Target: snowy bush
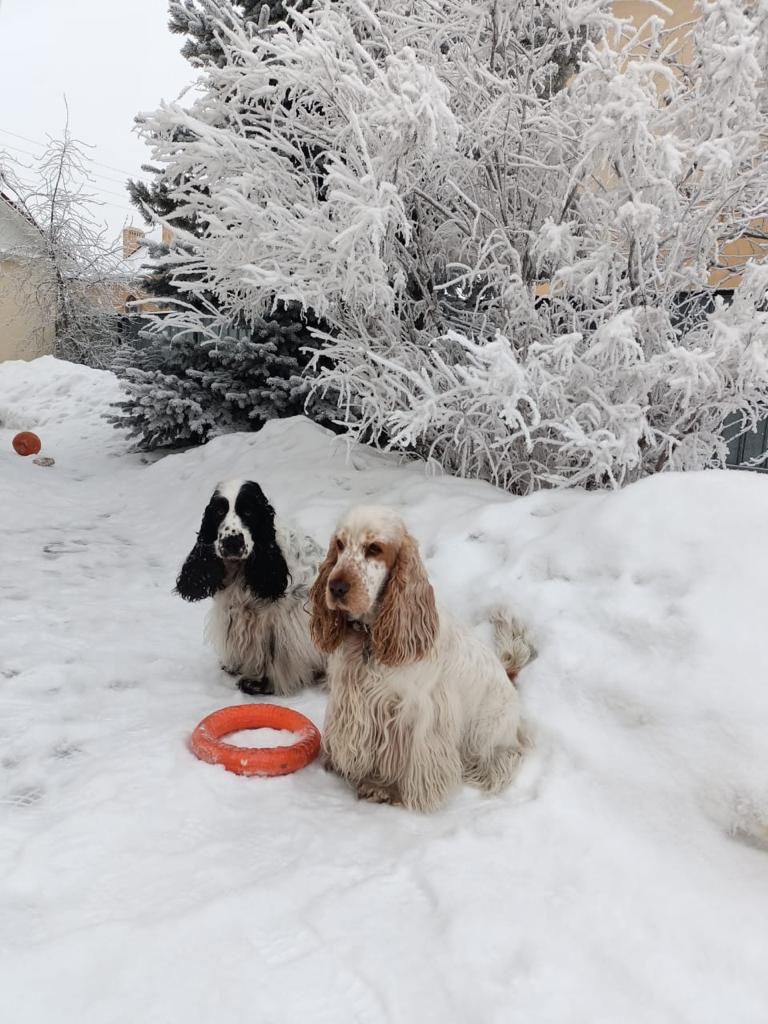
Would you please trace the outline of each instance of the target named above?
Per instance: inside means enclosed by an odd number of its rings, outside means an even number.
[[[750,264],[733,303],[716,297],[718,277],[743,268],[751,252],[760,250],[768,208],[766,141],[768,22],[764,5],[727,0],[702,0],[687,62],[682,61],[691,38],[666,32],[657,16],[636,31],[610,15],[608,0],[450,0],[335,0],[289,14],[287,22],[265,32],[232,19],[227,3],[218,4],[223,60],[205,70],[192,105],[167,104],[145,119],[145,133],[168,180],[181,217],[198,217],[207,227],[172,271],[192,299],[204,291],[248,321],[268,313],[276,298],[298,303],[326,322],[327,363],[316,386],[338,392],[342,418],[355,435],[437,460],[450,471],[487,478],[518,492],[555,484],[615,485],[661,469],[723,465],[727,450],[720,433],[726,418],[747,430],[768,410],[767,271]]]

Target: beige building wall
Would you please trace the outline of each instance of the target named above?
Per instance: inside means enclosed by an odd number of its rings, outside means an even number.
[[[17,359],[31,359],[53,352],[55,341],[55,314],[50,298],[55,291],[51,265],[44,255],[44,248],[39,230],[4,194],[0,192],[0,360]]]
[[[140,228],[130,226],[122,229],[123,280],[116,279],[111,288],[112,303],[115,313],[126,316],[169,312],[164,303],[149,301],[149,293],[142,287],[145,265],[149,259],[147,250],[141,251],[144,238],[152,237]],[[160,239],[154,238],[155,242],[159,241],[169,248],[173,246],[176,236],[171,228],[163,225]],[[137,257],[132,263],[132,257]]]
[[[48,291],[40,266],[28,261],[0,257],[0,361],[15,359],[29,360],[53,352],[55,340],[54,324],[36,299],[36,293]]]
[[[663,19],[665,28],[678,43],[679,60],[683,64],[690,64],[695,54],[693,32],[699,12],[694,0],[665,0],[664,6],[669,9],[668,13],[647,0],[615,0],[612,8],[618,17],[631,20],[639,30],[653,16]],[[756,237],[752,238],[743,237],[723,244],[718,264],[712,267],[709,274],[709,286],[725,290],[732,290],[740,285],[744,264],[750,259],[762,262],[768,259],[768,243],[761,238],[768,233],[768,220],[758,220],[754,226]],[[640,46],[648,34],[640,32]]]
[[[691,28],[698,16],[697,8],[694,0],[665,0],[664,6],[672,13],[668,13],[658,5],[644,0],[614,0],[613,9],[616,16],[625,19],[631,19],[636,27],[640,28],[647,23],[650,17],[661,18],[665,25],[665,29],[674,33],[680,44],[680,58],[682,63],[689,63],[693,55],[693,46],[691,38]],[[646,32],[639,37],[641,42],[650,35]]]
[[[639,32],[635,54],[641,60],[644,53],[643,43],[650,37],[650,32],[646,27],[650,17],[660,18],[664,23],[665,29],[676,42],[679,62],[683,65],[690,64],[695,56],[694,29],[700,13],[695,0],[664,0],[665,10],[649,0],[614,0],[612,7],[614,14],[623,20],[630,20]],[[708,281],[709,287],[729,291],[739,287],[745,263],[750,259],[760,262],[768,261],[768,219],[761,219],[754,222],[755,237],[742,237],[723,244],[716,264],[709,269]],[[550,284],[543,280],[534,286],[535,294],[539,297],[549,295]],[[610,176],[606,175],[603,184],[609,186]]]

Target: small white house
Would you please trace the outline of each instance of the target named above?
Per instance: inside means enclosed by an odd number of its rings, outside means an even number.
[[[52,352],[55,344],[55,319],[38,300],[39,296],[52,293],[53,269],[47,257],[39,228],[4,193],[0,192],[0,361],[11,359],[30,359]]]

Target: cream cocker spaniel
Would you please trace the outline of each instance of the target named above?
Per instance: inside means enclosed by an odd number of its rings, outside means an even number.
[[[339,524],[312,590],[311,631],[317,647],[329,655],[327,677],[330,693],[324,733],[326,764],[354,786],[360,797],[426,811],[440,806],[463,781],[494,793],[510,783],[522,751],[518,694],[511,681],[533,653],[522,630],[505,611],[494,614],[497,653],[438,609],[416,543],[397,514],[385,508],[361,507],[352,510]]]

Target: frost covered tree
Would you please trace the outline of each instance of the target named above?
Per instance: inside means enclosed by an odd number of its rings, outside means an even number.
[[[129,181],[129,196],[148,224],[164,223],[174,228],[175,240],[171,248],[156,246],[152,264],[145,270],[144,285],[146,295],[163,299],[174,315],[163,315],[163,324],[143,332],[138,345],[124,347],[113,367],[124,380],[126,398],[117,407],[112,422],[127,428],[141,449],[202,443],[212,434],[230,430],[256,429],[269,419],[306,412],[328,423],[328,403],[318,395],[307,405],[309,382],[306,370],[311,358],[307,348],[314,343],[307,326],[317,322],[296,304],[279,304],[262,316],[248,319],[200,285],[200,274],[190,268],[190,258],[208,227],[203,212],[181,208],[179,197],[186,185],[186,172],[179,174],[162,165],[145,165],[151,181]],[[194,67],[203,68],[224,63],[220,24],[223,17],[230,27],[249,32],[263,32],[286,15],[283,0],[238,0],[224,12],[210,0],[169,0],[170,30],[187,38],[181,51]],[[237,120],[224,111],[220,127],[237,132]],[[179,125],[176,141],[191,141],[192,137]]]
[[[262,31],[285,16],[284,0],[235,0],[224,12],[213,0],[169,0],[169,28],[172,33],[185,37],[181,52],[194,68],[200,68],[224,62],[224,54],[220,40],[220,22],[223,17],[247,30]],[[180,214],[178,201],[175,197],[182,182],[178,178],[168,174],[163,166],[148,164],[142,169],[151,176],[149,182],[142,179],[130,180],[127,187],[131,201],[148,226],[164,222],[185,233],[188,244],[174,243],[175,255],[190,251],[190,238],[196,238],[205,231],[205,223],[198,212],[193,211],[185,217]],[[145,283],[148,294],[162,298],[176,298],[180,294],[169,267],[160,259],[147,269]],[[203,303],[195,303],[195,296],[186,296],[187,301],[199,305],[202,311],[210,312],[212,296]],[[167,247],[159,246],[159,255],[169,255]],[[179,127],[178,138],[183,137],[183,129]]]
[[[328,361],[318,387],[338,390],[342,418],[355,435],[436,460],[452,472],[487,478],[519,493],[554,484],[616,485],[665,468],[697,468],[725,461],[724,420],[749,430],[768,408],[768,269],[748,256],[761,254],[768,214],[767,110],[768,14],[764,5],[741,0],[702,0],[688,34],[669,33],[656,15],[639,28],[616,20],[607,0],[335,0],[292,13],[269,34],[233,23],[227,3],[218,4],[222,59],[206,68],[192,103],[164,105],[144,126],[156,161],[179,185],[172,194],[182,214],[202,218],[206,229],[174,273],[248,321],[266,314],[276,299],[299,304],[325,320]],[[744,278],[731,303],[718,296],[718,279],[738,271]]]
[[[117,256],[116,247],[107,241],[107,229],[95,219],[99,205],[86,189],[91,167],[84,146],[72,137],[67,126],[59,138],[52,138],[34,165],[26,166],[4,154],[0,160],[0,189],[35,228],[39,243],[29,251],[25,248],[14,255],[19,262],[44,261],[45,273],[29,272],[27,293],[22,296],[22,302],[36,307],[42,314],[41,322],[54,334],[56,355],[67,360],[102,367],[110,362],[118,341],[118,319],[114,311],[113,278]]]
[[[180,53],[196,68],[218,63],[224,59],[219,37],[218,25],[223,13],[209,0],[169,0],[169,28],[171,32],[186,38]],[[170,222],[190,236],[196,236],[204,230],[204,223],[194,214],[186,218],[179,217],[178,206],[171,193],[180,185],[178,180],[165,174],[163,168],[148,164],[142,169],[152,177],[148,182],[141,179],[128,181],[128,190],[132,203],[149,226],[161,221]],[[266,3],[262,0],[241,0],[232,4],[229,15],[235,23],[257,27],[279,19],[284,15],[282,0]],[[178,292],[171,275],[162,263],[155,263],[147,272],[146,286],[149,294],[163,298],[176,297]]]

